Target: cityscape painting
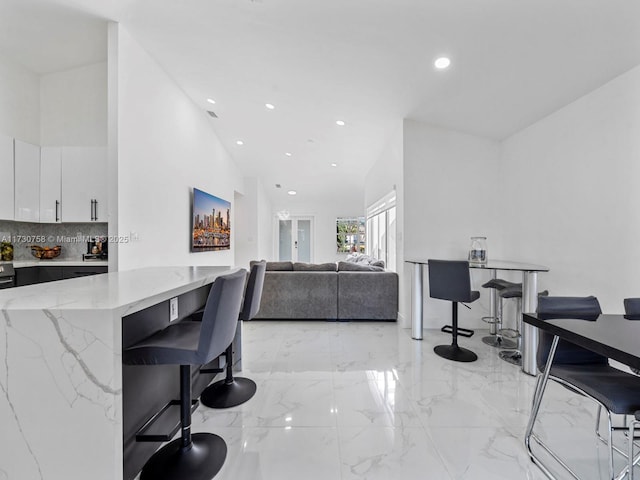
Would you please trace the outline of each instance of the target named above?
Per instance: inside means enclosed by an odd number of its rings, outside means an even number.
[[[194,188],[193,193],[192,222],[192,237],[191,252],[213,251],[230,249],[230,235],[231,231],[230,216],[231,204],[227,201],[205,192]]]

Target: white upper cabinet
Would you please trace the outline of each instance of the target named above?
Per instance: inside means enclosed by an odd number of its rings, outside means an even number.
[[[107,147],[62,147],[61,151],[62,167],[61,218],[63,222],[107,222]]]
[[[61,147],[42,147],[40,161],[40,223],[56,223],[61,222],[61,180],[62,174],[61,151]]]
[[[39,222],[39,208],[40,204],[39,200],[40,184],[40,147],[15,139],[14,159],[15,177],[15,192],[14,196],[15,202],[14,208],[15,214],[15,220],[35,222]]]
[[[0,134],[0,220],[14,220],[14,142],[12,137]]]

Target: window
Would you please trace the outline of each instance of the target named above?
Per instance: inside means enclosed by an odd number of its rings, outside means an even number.
[[[367,209],[367,253],[376,259],[384,261],[387,269],[395,271],[396,267],[396,192],[392,191],[382,199],[376,202]]]
[[[337,253],[347,253],[352,252],[365,253],[366,243],[365,217],[339,217],[336,222],[337,248]]]

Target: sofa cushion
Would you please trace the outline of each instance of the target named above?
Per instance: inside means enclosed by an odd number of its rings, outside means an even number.
[[[288,261],[284,262],[267,262],[266,266],[266,270],[269,271],[292,271],[293,269],[293,263]]]
[[[384,272],[373,274],[365,272],[351,271],[338,272],[338,320],[396,320],[398,311],[398,275],[394,272]]]
[[[347,271],[370,272],[382,272],[385,270],[381,267],[369,265],[358,264],[350,262],[340,261],[338,264],[338,271]]]
[[[254,319],[337,319],[338,290],[338,272],[301,272],[273,271],[266,272],[260,308]]]
[[[336,263],[331,263],[313,264],[309,263],[295,262],[293,265],[293,271],[331,271],[336,272]]]

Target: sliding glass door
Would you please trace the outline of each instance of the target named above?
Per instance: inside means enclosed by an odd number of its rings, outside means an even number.
[[[396,267],[396,197],[395,190],[372,205],[367,210],[367,253],[377,259],[384,261],[387,269],[395,271]]]

